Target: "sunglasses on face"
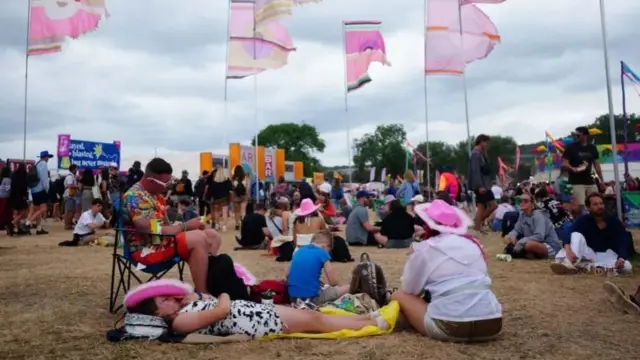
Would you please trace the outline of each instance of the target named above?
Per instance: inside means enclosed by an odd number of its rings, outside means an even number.
[[[163,182],[154,178],[148,178],[149,181],[153,182],[158,185],[162,186],[164,188],[169,188],[171,184],[170,182]]]
[[[524,198],[526,199],[521,199],[521,203],[530,203],[531,201],[530,199]]]

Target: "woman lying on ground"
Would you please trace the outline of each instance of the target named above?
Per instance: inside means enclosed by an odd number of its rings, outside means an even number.
[[[179,334],[197,333],[216,336],[247,335],[255,339],[274,334],[305,333],[329,333],[345,329],[354,330],[359,330],[367,326],[375,326],[383,330],[388,330],[390,325],[388,321],[384,319],[380,312],[374,312],[368,315],[352,316],[332,316],[313,311],[302,310],[276,305],[268,305],[241,300],[230,300],[228,294],[221,294],[219,298],[195,293],[184,296],[159,296],[145,300],[127,311],[131,313],[162,317],[168,324],[172,331]]]
[[[490,289],[491,281],[488,275],[484,251],[476,239],[465,235],[472,222],[465,212],[438,199],[430,203],[415,206],[415,211],[425,222],[430,229],[430,238],[415,245],[407,260],[402,276],[402,290],[395,292],[391,298],[399,302],[400,310],[414,328],[423,335],[437,340],[466,342],[491,340],[497,337],[502,327],[502,307]],[[421,294],[426,291],[430,296],[429,303],[425,302]]]

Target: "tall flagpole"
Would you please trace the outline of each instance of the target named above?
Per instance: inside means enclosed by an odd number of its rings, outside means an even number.
[[[466,64],[462,75],[463,81],[464,102],[466,125],[467,138],[468,148],[468,154],[471,154],[472,142],[470,132],[469,112],[468,99],[468,93],[466,77]],[[464,46],[464,37],[462,17],[462,5],[461,0],[459,0],[459,12],[458,16],[459,24],[460,40],[460,44],[461,52],[463,52]]]
[[[624,138],[624,171],[625,177],[628,173],[629,175],[628,158],[628,120],[626,108],[626,95],[624,77],[624,62],[620,60],[620,75],[621,87],[622,103],[622,107],[624,126],[623,132]]]
[[[230,43],[230,18],[231,12],[232,0],[228,0],[228,15],[227,17],[228,21],[227,25],[226,46],[226,59],[224,79],[224,126],[223,124],[224,132],[224,142],[228,148],[229,144],[228,129],[227,130],[228,118],[228,70],[230,54],[230,49],[229,51]],[[231,176],[232,169],[228,168],[230,178]],[[223,160],[223,168],[225,168],[227,164]]]
[[[424,0],[424,22],[423,26],[424,46],[424,54],[423,77],[424,103],[426,137],[425,154],[427,158],[426,164],[427,184],[427,189],[430,189],[427,193],[430,200],[433,189],[431,189],[431,170],[429,158],[430,151],[429,138],[429,127],[428,112],[427,99],[428,95],[427,86],[427,76],[426,72],[427,54],[427,29],[428,15],[427,17],[428,5],[427,0]]]
[[[612,89],[609,69],[610,71],[609,63],[607,37],[606,24],[606,18],[604,0],[600,0],[599,3],[600,9],[601,27],[603,46],[603,51],[607,92],[609,116],[613,163],[613,166],[615,181],[616,205],[618,216],[621,220],[624,220],[624,215],[622,211],[622,197],[618,167],[616,130],[612,94]]]
[[[254,115],[254,121],[256,128],[255,138],[254,145],[254,171],[256,188],[255,192],[256,196],[256,205],[259,201],[259,186],[258,163],[258,134],[260,130],[259,125],[258,102],[258,85],[257,72],[253,76],[254,84],[253,82],[254,90],[254,104],[255,108]],[[253,2],[254,10],[253,39],[253,44],[254,50],[253,54],[254,66],[255,64],[257,51],[256,36],[257,26],[255,18],[256,2]],[[249,184],[251,187],[251,182]]]
[[[350,187],[352,182],[352,161],[351,150],[350,127],[350,122],[348,116],[348,94],[347,71],[347,65],[346,38],[346,28],[344,20],[342,23],[343,49],[345,53],[344,68],[344,82],[345,86],[344,97],[344,105],[346,122],[347,132],[346,131],[347,139],[347,151],[348,159],[349,179]]]
[[[29,56],[29,36],[30,32],[31,12],[31,0],[27,0],[27,13],[28,13],[26,34],[25,55],[25,63],[24,86],[24,92],[23,125],[23,162],[26,161],[27,135],[28,108],[28,78]]]

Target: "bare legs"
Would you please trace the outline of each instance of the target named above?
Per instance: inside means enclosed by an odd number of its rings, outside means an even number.
[[[203,230],[195,230],[186,232],[186,243],[189,253],[187,261],[192,277],[196,291],[203,293],[207,293],[207,287],[208,259],[209,255],[216,255],[220,247],[221,243],[220,235],[213,229],[207,229]]]
[[[378,322],[382,322],[385,320],[374,320],[370,315],[338,316],[333,316],[306,310],[302,310],[281,306],[275,306],[276,311],[285,325],[285,329],[283,329],[285,333],[327,333],[337,331],[344,329],[355,330],[359,330],[369,325],[378,326]]]
[[[398,290],[392,294],[392,300],[397,300],[400,307],[400,311],[409,322],[413,328],[421,334],[427,336],[424,320],[428,305],[423,299],[418,296],[409,294]]]
[[[214,202],[216,201],[212,201],[210,204],[210,210],[211,218],[212,228],[217,229],[218,227],[219,210],[219,205]]]
[[[483,222],[496,210],[497,206],[494,200],[486,204],[478,203],[476,205],[476,213],[474,221],[474,230],[481,231]]]
[[[223,203],[221,206],[221,217],[222,231],[226,231],[226,227],[228,222],[229,212],[229,204],[227,203]]]

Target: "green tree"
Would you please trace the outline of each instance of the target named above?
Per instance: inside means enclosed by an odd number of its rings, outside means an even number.
[[[603,114],[596,118],[594,122],[585,126],[589,128],[597,128],[602,131],[602,134],[596,135],[593,138],[596,144],[611,144],[611,137],[609,115],[607,114]],[[636,130],[635,126],[640,123],[640,116],[632,113],[627,116],[629,123],[627,129],[628,142],[631,143],[640,141],[640,136],[636,136]],[[616,131],[616,140],[618,144],[624,144],[624,118],[622,114],[614,115],[614,119]]]
[[[426,142],[423,142],[417,145],[417,150],[426,155],[427,155],[430,160],[430,164],[431,184],[435,184],[435,171],[444,166],[457,166],[457,148],[453,145],[440,141],[429,141],[429,155],[426,154]],[[427,163],[421,158],[417,156],[417,168],[424,171],[424,179],[420,180],[427,184],[426,177],[428,176],[427,171]]]
[[[366,174],[366,181],[369,181],[367,167],[376,167],[376,178],[378,178],[382,169],[386,168],[387,174],[394,176],[405,171],[405,150],[403,145],[406,140],[406,133],[403,126],[399,124],[391,124],[377,126],[374,132],[365,134],[363,137],[354,141],[354,149],[353,162],[358,173],[360,180],[360,175]]]
[[[258,141],[259,145],[267,147],[275,147],[281,149],[285,149],[286,159],[289,161],[302,161],[304,165],[304,173],[305,177],[311,177],[313,172],[322,171],[322,167],[320,161],[312,155],[315,152],[323,152],[326,146],[324,140],[320,138],[320,135],[315,127],[307,124],[284,123],[270,125],[263,129],[258,134]],[[255,137],[250,143],[255,147]]]

